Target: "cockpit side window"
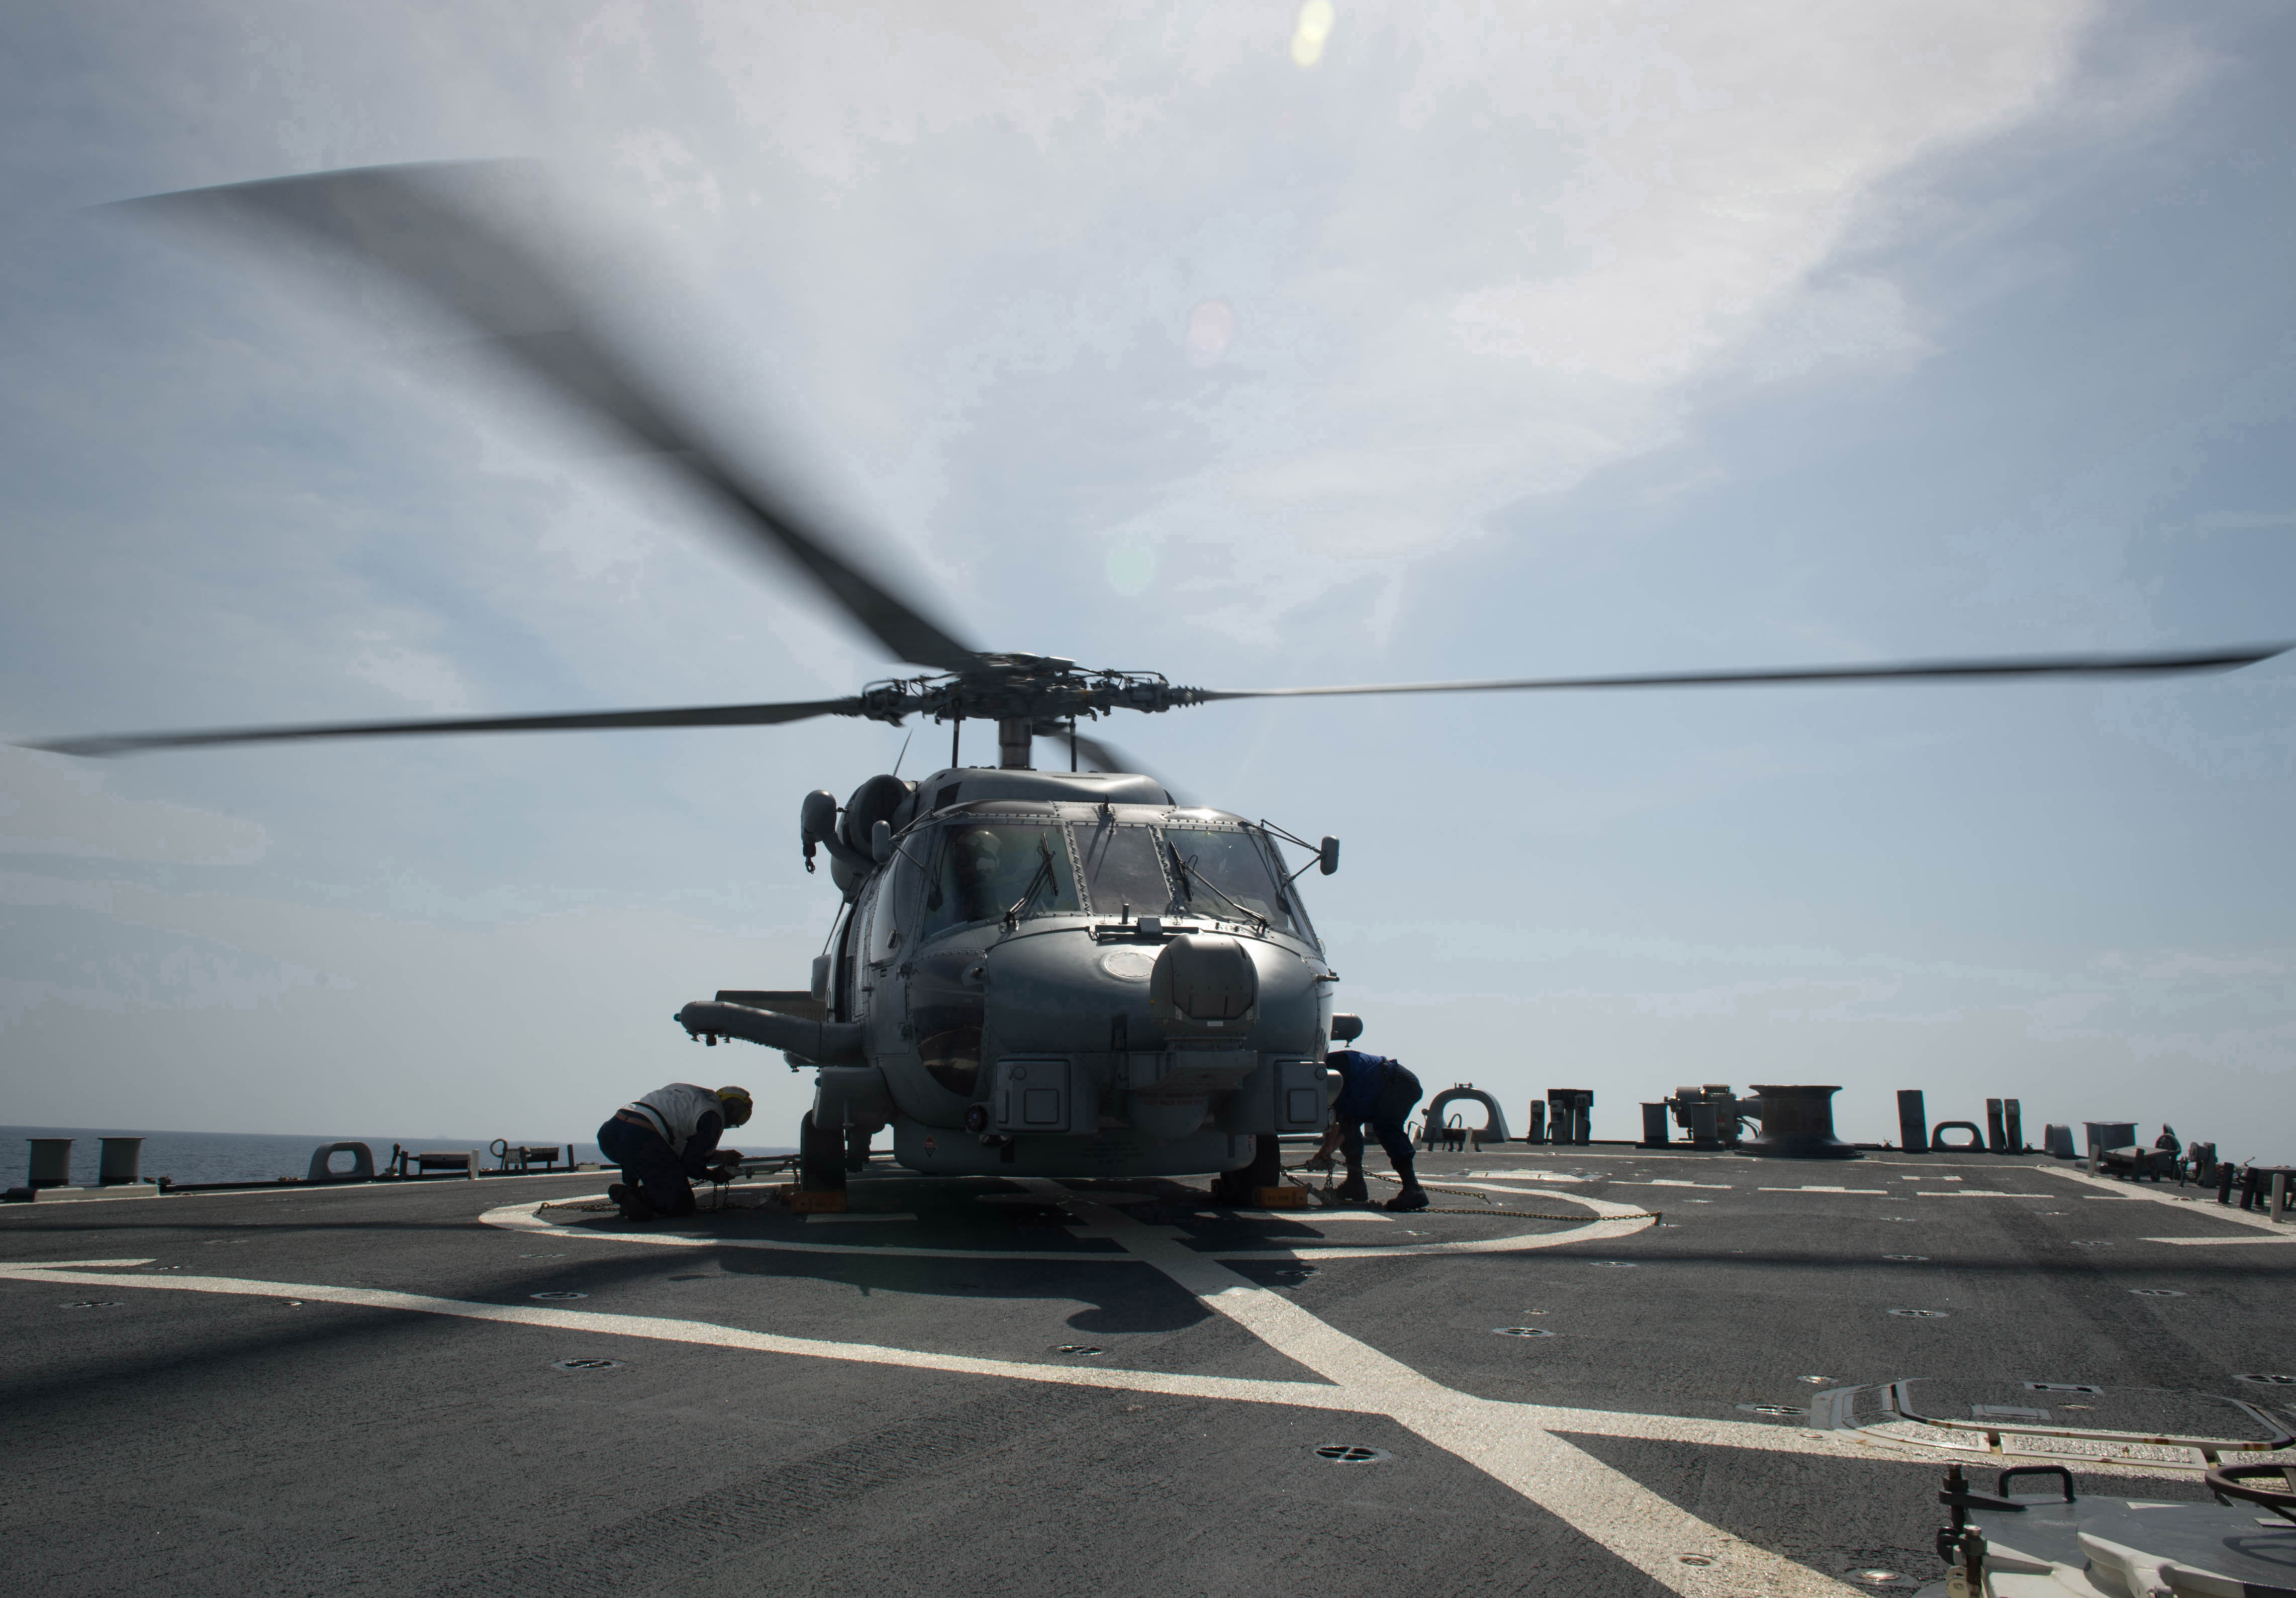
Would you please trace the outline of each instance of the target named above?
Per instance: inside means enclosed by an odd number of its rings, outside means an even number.
[[[895,958],[914,939],[909,930],[916,922],[921,872],[913,853],[922,839],[903,839],[873,894],[868,930],[868,960],[880,965]]]
[[[1064,828],[1039,824],[957,823],[939,829],[915,936],[920,939],[948,927],[997,919],[1016,907],[1021,917],[1079,910],[1080,906]]]

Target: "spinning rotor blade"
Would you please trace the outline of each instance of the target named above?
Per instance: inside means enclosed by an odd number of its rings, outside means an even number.
[[[647,453],[658,454],[757,539],[798,562],[898,660],[957,671],[974,664],[975,651],[838,551],[850,541],[808,524],[793,505],[739,470],[635,357],[581,316],[570,279],[545,258],[540,225],[513,230],[497,218],[536,212],[544,191],[525,162],[477,162],[349,169],[173,193],[124,203],[130,211],[221,225],[230,232],[280,231],[381,270],[481,333],[481,348],[548,392]]]
[[[2296,645],[2278,643],[2187,652],[2011,657],[1866,665],[1455,682],[1303,687],[1243,691],[1195,690],[1198,701],[1256,699],[1435,692],[1540,691],[1748,685],[2065,676],[2140,676],[2234,669],[2278,656]]]
[[[316,740],[426,735],[439,733],[731,726],[779,725],[824,715],[860,713],[858,699],[481,718],[321,724],[86,737],[27,743],[20,747],[64,755],[96,758],[162,749]]]
[[[1179,791],[1163,778],[1114,746],[1090,735],[1071,733],[1066,723],[1040,720],[1035,725],[1035,736],[1064,747],[1072,744],[1086,770],[1128,774],[1147,776],[1177,798]]]

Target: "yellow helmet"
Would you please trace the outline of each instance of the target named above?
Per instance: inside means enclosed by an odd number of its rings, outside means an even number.
[[[737,1086],[729,1086],[717,1089],[717,1095],[724,1105],[726,1120],[728,1127],[736,1127],[745,1125],[753,1112],[753,1100],[746,1089]]]

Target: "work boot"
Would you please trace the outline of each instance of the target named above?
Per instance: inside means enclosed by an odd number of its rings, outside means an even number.
[[[657,1217],[657,1212],[642,1190],[630,1185],[618,1183],[610,1185],[607,1195],[617,1206],[623,1219],[639,1222],[652,1221]]]
[[[1351,1171],[1335,1190],[1336,1195],[1342,1201],[1362,1203],[1370,1201],[1365,1180],[1360,1171]]]
[[[1398,1212],[1420,1210],[1429,1207],[1428,1193],[1414,1180],[1407,1180],[1402,1191],[1387,1201],[1384,1207],[1387,1210]]]

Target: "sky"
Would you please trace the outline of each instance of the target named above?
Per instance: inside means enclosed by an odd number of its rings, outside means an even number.
[[[976,642],[1230,688],[2199,646],[2296,638],[2295,21],[2280,7],[1973,3],[1048,5],[90,4],[0,12],[0,740],[180,726],[833,697],[898,670],[875,643],[661,477],[472,370],[372,283],[101,209],[138,195],[354,165],[515,157],[543,162],[602,311],[665,364],[764,470],[829,512],[874,565]],[[2026,1122],[2165,1121],[2236,1158],[2296,1159],[2296,662],[2190,680],[1239,702],[1101,727],[1191,799],[1344,843],[1340,873],[1303,881],[1367,1046],[1520,1105],[1551,1086],[1592,1087],[1598,1136],[1636,1135],[1640,1104],[1686,1084],[1834,1083],[1845,1136],[1895,1137],[1895,1090],[1923,1088],[1934,1120],[2020,1097]],[[618,1103],[668,1078],[746,1081],[781,1143],[810,1097],[775,1053],[695,1053],[671,1013],[721,987],[801,987],[836,901],[798,850],[801,795],[943,764],[947,733],[834,720],[789,727],[215,750],[88,763],[0,747],[0,1123],[313,1134],[391,1125],[530,1141],[585,1137]]]

